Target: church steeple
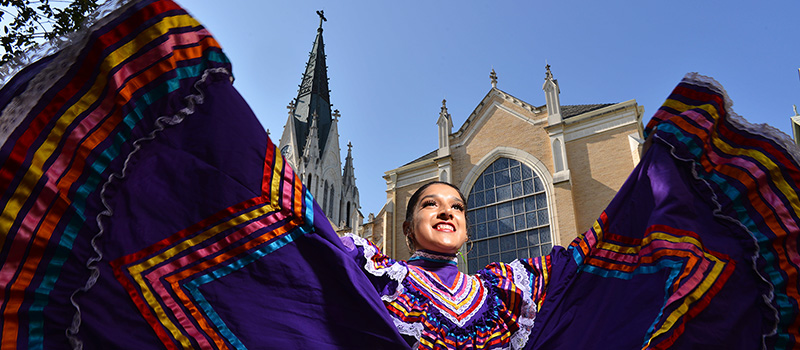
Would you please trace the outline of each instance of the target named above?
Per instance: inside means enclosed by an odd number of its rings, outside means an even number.
[[[324,47],[322,22],[327,21],[322,10],[316,12],[320,17],[320,24],[317,33],[299,88],[293,113],[295,132],[299,148],[297,153],[304,154],[305,143],[310,131],[312,115],[316,113],[319,139],[319,148],[324,151],[331,125],[331,106],[328,85],[326,58]]]
[[[348,153],[343,167],[338,131],[339,111],[332,108],[328,86],[328,77],[322,24],[327,21],[322,11],[316,11],[320,19],[320,23],[296,97],[287,107],[289,113],[279,144],[281,152],[311,192],[325,213],[325,215],[337,229],[356,233],[360,230],[362,218],[359,211],[360,205],[358,189],[356,185],[351,145],[348,144]]]

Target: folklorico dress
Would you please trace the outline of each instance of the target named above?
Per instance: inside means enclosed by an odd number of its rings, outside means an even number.
[[[454,257],[422,251],[407,262],[390,260],[362,237],[339,238],[309,190],[285,160],[232,84],[232,66],[210,33],[172,0],[106,1],[85,28],[0,69],[0,349],[408,349],[407,341],[421,349],[799,349],[800,343],[800,150],[790,138],[766,125],[752,125],[736,115],[722,86],[711,78],[689,73],[675,89],[643,130],[651,144],[632,173],[592,227],[546,257],[490,265],[471,277],[457,271]]]
[[[523,349],[533,328],[538,304],[543,300],[545,279],[540,266],[550,258],[518,260],[508,263],[493,263],[473,275],[468,275],[457,270],[457,256],[425,250],[417,250],[408,261],[396,261],[383,254],[368,240],[350,234],[342,238],[345,247],[363,269],[379,293],[396,327],[415,349]]]

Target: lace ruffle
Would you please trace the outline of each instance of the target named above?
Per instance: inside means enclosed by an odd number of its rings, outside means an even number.
[[[524,348],[528,340],[533,327],[537,311],[535,302],[532,299],[531,285],[528,271],[518,259],[509,264],[513,274],[514,279],[514,283],[522,292],[522,302],[520,314],[517,321],[520,328],[511,336],[511,348],[515,350]]]
[[[386,302],[394,301],[404,290],[402,282],[406,277],[408,273],[408,268],[402,264],[393,261],[391,264],[385,267],[379,267],[374,265],[373,257],[380,254],[377,248],[371,244],[365,239],[351,233],[346,233],[344,237],[352,239],[354,244],[359,247],[362,247],[364,256],[366,260],[364,267],[365,270],[376,277],[380,277],[386,275],[392,280],[397,281],[397,288],[392,294],[386,295],[382,295],[381,299]]]
[[[401,334],[415,337],[418,341],[421,338],[423,329],[424,329],[423,324],[419,322],[409,323],[404,322],[398,318],[392,317],[391,318],[394,324],[398,330]]]

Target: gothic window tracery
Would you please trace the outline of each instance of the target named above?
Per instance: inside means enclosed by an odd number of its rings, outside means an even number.
[[[551,229],[549,219],[548,199],[543,182],[534,170],[514,159],[499,158],[487,167],[474,183],[469,195],[467,216],[469,225],[468,229],[474,245],[467,257],[468,272],[473,273],[490,263],[500,261],[505,262],[548,254],[552,247]]]

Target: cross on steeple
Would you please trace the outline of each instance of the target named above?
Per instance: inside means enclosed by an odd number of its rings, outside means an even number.
[[[294,99],[286,106],[287,111],[288,110],[289,115],[293,114],[295,108],[295,104]]]
[[[320,23],[319,28],[321,31],[322,27],[323,21],[327,21],[326,17],[324,15],[324,10],[319,10],[315,12],[319,15],[320,19]]]

